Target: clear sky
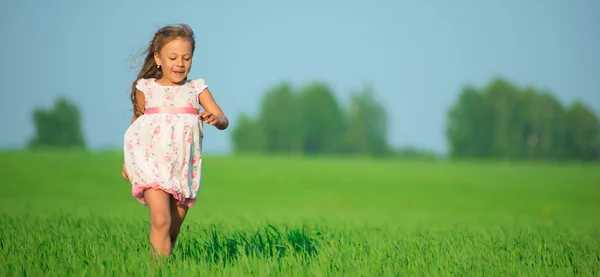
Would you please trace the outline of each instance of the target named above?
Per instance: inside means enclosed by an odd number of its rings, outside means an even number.
[[[505,76],[521,85],[529,84],[552,91],[565,104],[579,98],[600,112],[600,0],[560,1],[534,0],[477,1],[473,0],[389,1],[310,0],[300,1],[154,1],[3,0],[0,4],[0,29],[3,40],[0,44],[1,78],[0,122],[2,129],[0,148],[23,147],[34,132],[30,113],[36,107],[49,107],[58,95],[68,96],[81,107],[86,140],[92,148],[122,148],[123,133],[130,123],[129,87],[137,72],[129,67],[129,59],[145,47],[156,29],[165,24],[184,22],[190,24],[196,31],[197,47],[191,78],[204,78],[219,103],[232,121],[231,128],[235,127],[237,116],[242,112],[255,114],[265,90],[286,79],[298,88],[314,80],[327,81],[344,105],[349,93],[370,83],[387,110],[390,120],[390,140],[395,145],[412,145],[444,152],[447,148],[444,134],[445,114],[464,84],[483,85],[496,75]],[[224,153],[230,150],[230,133],[207,128],[204,145],[206,153]]]

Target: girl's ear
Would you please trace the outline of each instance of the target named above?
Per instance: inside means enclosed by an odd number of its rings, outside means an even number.
[[[155,52],[154,54],[154,58],[156,65],[160,66],[161,64],[161,63],[158,53]]]

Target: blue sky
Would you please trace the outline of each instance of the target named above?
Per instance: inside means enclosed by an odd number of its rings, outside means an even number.
[[[62,0],[51,1],[8,0],[0,2],[0,30],[4,36],[0,44],[2,93],[0,104],[0,123],[4,130],[0,139],[0,148],[23,147],[34,132],[30,113],[36,107],[49,107],[58,95],[66,95],[81,106],[86,140],[93,149],[121,148],[123,136],[131,117],[128,89],[136,74],[129,66],[130,56],[137,54],[147,44],[155,30],[165,24],[184,22],[190,24],[196,31],[197,49],[190,78],[204,78],[219,103],[232,121],[232,129],[239,113],[255,114],[265,90],[285,80],[298,87],[315,80],[326,81],[344,105],[349,93],[371,83],[378,99],[384,103],[390,119],[390,140],[395,145],[412,145],[445,152],[447,148],[444,133],[446,111],[455,100],[462,86],[466,84],[481,86],[495,76],[502,75],[521,85],[532,85],[552,91],[565,104],[577,99],[585,101],[600,113],[600,1],[587,0],[573,1],[508,0],[504,1],[343,1],[339,0],[271,1],[260,0],[250,1],[84,1]],[[207,128],[204,145],[206,153],[227,153],[230,148],[230,133]]]

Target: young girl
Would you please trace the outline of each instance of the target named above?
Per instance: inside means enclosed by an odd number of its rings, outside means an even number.
[[[150,242],[159,255],[169,256],[179,233],[181,225],[189,208],[194,204],[201,182],[203,122],[222,130],[227,129],[229,121],[215,101],[203,79],[188,80],[188,74],[191,69],[195,45],[194,33],[187,24],[165,26],[157,31],[149,44],[143,66],[132,85],[131,96],[133,107],[133,116],[131,124],[124,134],[124,162],[122,172],[124,178],[132,183],[132,197],[148,207],[150,215]]]

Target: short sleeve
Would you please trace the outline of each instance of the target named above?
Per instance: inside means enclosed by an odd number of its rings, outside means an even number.
[[[141,78],[143,79],[139,79],[136,83],[136,89],[140,90],[141,92],[146,93],[148,86],[148,80]]]
[[[198,95],[208,87],[204,79],[200,78],[192,81],[193,88],[196,90],[196,94]]]

